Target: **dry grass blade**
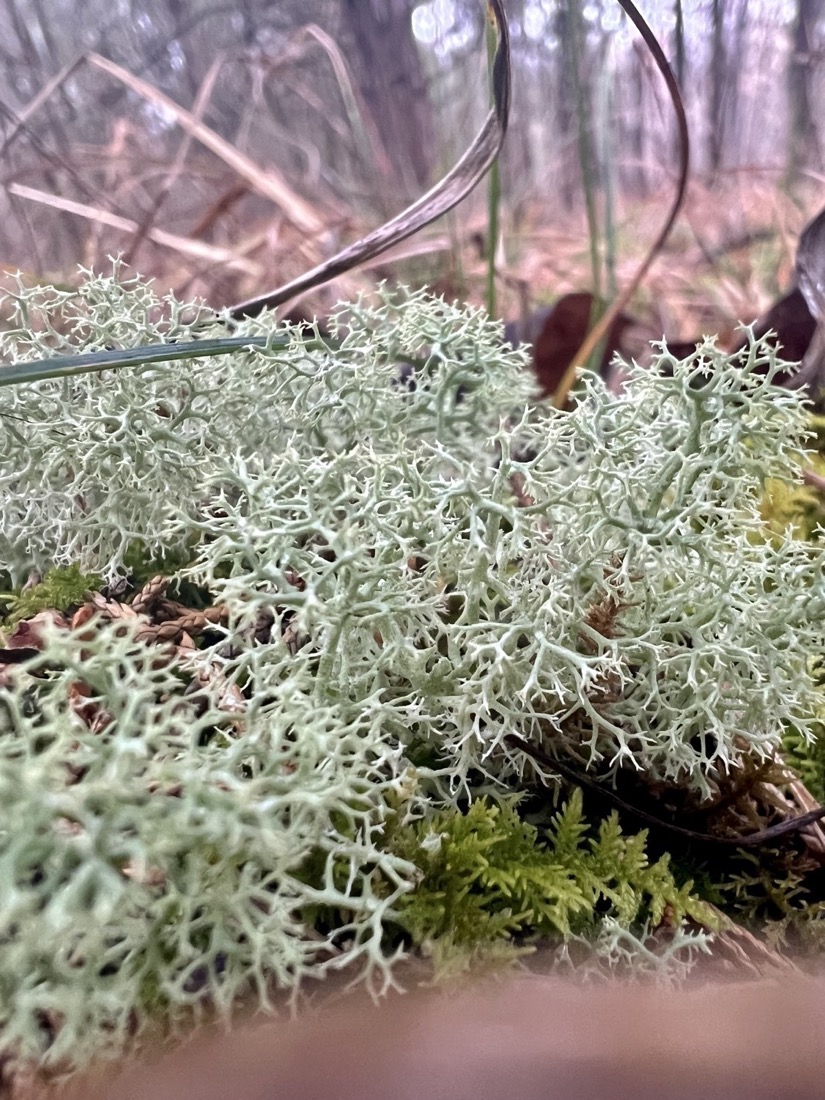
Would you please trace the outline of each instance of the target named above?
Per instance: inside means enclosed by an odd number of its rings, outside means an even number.
[[[65,66],[40,89],[20,114],[16,116],[14,123],[0,147],[0,158],[4,155],[19,133],[25,128],[28,118],[35,114],[52,93],[68,79],[83,62],[85,58],[81,56]]]
[[[302,232],[316,234],[324,230],[325,224],[313,207],[291,188],[275,169],[270,167],[265,171],[202,122],[192,113],[180,106],[149,83],[135,76],[120,66],[96,53],[92,52],[75,60],[49,81],[27,107],[4,142],[2,149],[5,150],[29,117],[83,64],[90,64],[118,80],[137,94],[173,116],[183,130],[199,141],[227,164],[255,190],[276,204],[283,212],[286,219]]]
[[[339,48],[328,34],[315,24],[308,24],[300,29],[295,38],[297,42],[306,39],[316,43],[326,54],[337,82],[348,120],[359,149],[369,149],[373,160],[383,175],[389,176],[391,171],[389,162],[373,130],[368,111],[364,111],[359,102],[359,95],[355,88],[345,61]]]
[[[679,174],[675,196],[663,227],[630,282],[594,327],[572,361],[555,391],[553,402],[558,409],[564,407],[580,366],[587,361],[594,350],[605,337],[617,317],[626,306],[668,238],[683,203],[689,168],[689,133],[685,110],[680,91],[667,59],[657,39],[631,0],[617,0],[623,9],[639,31],[665,81],[675,112],[679,136]]]
[[[772,842],[783,836],[800,832],[818,823],[825,815],[825,808],[816,804],[809,811],[783,820],[767,827],[733,836],[719,835],[686,828],[627,801],[608,786],[589,776],[583,771],[571,767],[557,757],[552,756],[515,734],[505,736],[505,743],[519,750],[551,771],[556,771],[566,779],[580,787],[596,791],[614,806],[636,818],[646,825],[689,840],[715,846],[745,848],[758,847]]]
[[[158,90],[152,85],[98,54],[93,53],[87,56],[90,63],[118,80],[145,99],[173,115],[180,126],[193,136],[251,184],[253,188],[279,206],[288,220],[305,233],[321,233],[325,226],[315,209],[290,187],[271,166],[265,171],[186,110]]]
[[[0,387],[114,369],[131,368],[153,364],[238,353],[250,348],[267,346],[267,338],[251,336],[234,336],[212,340],[196,340],[179,343],[165,343],[128,348],[58,356],[52,358],[0,364]]]
[[[712,910],[718,915],[721,927],[714,933],[712,962],[705,969],[717,972],[727,977],[741,977],[749,976],[755,979],[770,977],[788,978],[802,975],[801,969],[788,957],[770,946],[742,925],[736,923],[712,905]]]
[[[289,283],[266,294],[244,301],[230,308],[229,316],[235,319],[257,315],[265,309],[275,307],[313,288],[339,276],[382,253],[392,245],[400,242],[455,207],[479,183],[495,160],[502,146],[508,124],[511,86],[509,32],[502,0],[489,0],[488,13],[499,37],[493,63],[493,105],[480,131],[459,162],[436,186],[394,218],[330,259]]]
[[[808,813],[818,808],[820,805],[802,781],[787,766],[781,756],[777,753],[775,757],[777,764],[788,772],[787,792],[788,798],[799,812]],[[815,822],[801,832],[801,837],[807,848],[821,861],[825,861],[825,831],[821,822]]]
[[[192,144],[195,139],[193,132],[187,131],[184,135],[173,160],[166,173],[157,195],[151,207],[142,220],[124,258],[125,263],[132,264],[135,255],[144,239],[151,236],[153,225],[173,188],[181,176],[185,162]],[[197,122],[201,123],[207,105],[210,101],[216,80],[225,62],[225,57],[221,57],[213,62],[202,83],[193,106],[192,113]]]
[[[170,233],[157,228],[147,229],[146,234],[153,242],[208,262],[222,264],[254,276],[259,275],[262,269],[253,261],[240,257],[236,252],[200,241]],[[13,183],[9,187],[9,192],[19,197],[27,199],[133,234],[139,231],[137,223],[103,209],[56,196],[25,185]]]

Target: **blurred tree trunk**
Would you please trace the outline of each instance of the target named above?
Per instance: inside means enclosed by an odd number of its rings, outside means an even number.
[[[723,148],[725,69],[724,16],[722,0],[712,0],[712,36],[710,70],[710,87],[709,108],[710,112],[708,132],[708,154],[709,166],[712,176],[717,173],[722,164]]]
[[[409,191],[417,191],[429,183],[433,166],[434,130],[427,81],[412,28],[411,17],[416,0],[340,0],[343,20],[354,47],[354,67],[361,94],[368,108],[384,150],[397,177],[404,181]]]
[[[747,55],[746,47],[748,31],[748,0],[737,0],[737,4],[729,3],[726,7],[728,22],[727,30],[723,25],[723,34],[727,34],[723,58],[723,90],[719,122],[720,144],[725,165],[748,163],[744,139],[745,129],[745,112],[740,105],[740,98],[746,77]]]
[[[634,42],[628,59],[629,75],[632,101],[638,106],[630,115],[626,124],[627,128],[623,136],[624,146],[630,154],[630,163],[626,170],[626,185],[630,193],[637,198],[645,197],[648,192],[648,185],[645,161],[645,138],[647,123],[644,107],[648,96],[644,71],[645,51],[642,43]]]
[[[791,131],[788,152],[788,178],[794,181],[805,167],[819,167],[821,159],[817,130],[812,103],[813,95],[812,85],[815,74],[815,28],[823,9],[823,0],[798,0],[793,31],[793,47],[788,69],[788,90],[791,119]]]
[[[559,45],[560,60],[555,67],[555,123],[558,128],[561,162],[558,168],[560,179],[559,190],[565,210],[573,209],[578,193],[578,172],[574,153],[576,133],[573,62],[574,46],[571,36],[573,32],[565,4],[560,4],[553,17],[553,30]]]

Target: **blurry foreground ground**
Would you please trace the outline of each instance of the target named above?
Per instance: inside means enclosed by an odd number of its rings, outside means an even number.
[[[97,1087],[86,1082],[73,1100],[224,1100],[274,1100],[277,1096],[309,1100],[426,1100],[544,1100],[552,1096],[573,1100],[698,1100],[787,1100],[822,1096],[821,1052],[825,1035],[825,987],[815,982],[788,981],[700,986],[676,993],[639,986],[608,985],[588,989],[529,977],[449,997],[431,994],[395,998],[380,1010],[358,995],[296,1024],[253,1025],[230,1036],[211,1034],[154,1065],[143,1065]]]

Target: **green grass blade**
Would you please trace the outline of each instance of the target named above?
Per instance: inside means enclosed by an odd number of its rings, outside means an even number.
[[[0,365],[0,386],[31,383],[44,380],[120,368],[146,366],[151,364],[230,354],[250,347],[287,346],[289,339],[275,340],[263,337],[244,336],[184,342],[179,344],[167,343],[148,345],[132,349],[114,349],[88,353],[64,355],[51,358]]]

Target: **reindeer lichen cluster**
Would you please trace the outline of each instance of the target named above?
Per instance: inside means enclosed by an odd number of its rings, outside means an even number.
[[[3,1049],[66,1066],[78,1065],[94,1054],[117,1053],[126,1038],[156,1019],[180,1022],[207,1005],[228,1013],[241,997],[257,993],[265,1005],[277,988],[292,990],[306,977],[342,963],[376,981],[389,980],[393,956],[384,950],[384,925],[415,872],[413,865],[381,848],[380,835],[388,801],[403,802],[405,768],[400,747],[389,745],[368,717],[318,703],[298,684],[285,683],[232,722],[220,695],[224,682],[215,677],[196,698],[182,696],[183,664],[168,662],[120,626],[108,626],[85,640],[81,650],[72,634],[46,627],[46,650],[0,698],[0,785],[5,821],[0,837],[0,1015]],[[305,910],[321,903],[342,913],[336,932],[346,951],[311,933]],[[321,869],[316,881],[306,881],[309,857]]]
[[[336,966],[389,982],[399,946],[390,935],[428,859],[386,845],[389,819],[422,819],[513,788],[536,773],[507,738],[512,733],[607,774],[627,765],[652,778],[708,792],[721,771],[774,750],[789,725],[806,738],[818,710],[807,658],[823,650],[822,549],[764,534],[758,510],[765,476],[796,481],[806,424],[800,398],[773,385],[774,353],[755,343],[744,359],[728,359],[709,342],[690,360],[633,372],[621,397],[591,379],[572,413],[531,404],[523,354],[502,348],[500,328],[477,311],[409,292],[384,292],[375,305],[351,304],[332,317],[330,337],[311,341],[262,317],[238,330],[269,343],[232,356],[70,377],[6,390],[0,415],[1,567],[19,583],[29,570],[71,565],[116,581],[134,550],[185,557],[178,578],[205,589],[224,615],[200,648],[162,659],[127,622],[74,633],[44,626],[46,648],[0,687],[0,775],[7,825],[0,833],[0,1010],[7,1032],[30,1050],[50,1023],[53,1058],[80,1056],[85,1037],[126,1034],[147,1005],[178,1012],[205,1001],[226,1007],[243,991],[291,988]],[[135,282],[91,276],[77,293],[20,289],[14,329],[0,336],[0,359],[191,337],[183,307]],[[338,922],[307,930],[319,908]],[[619,908],[612,925],[633,935]]]

